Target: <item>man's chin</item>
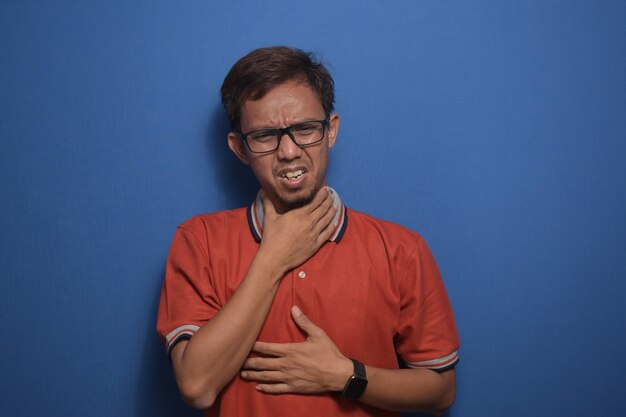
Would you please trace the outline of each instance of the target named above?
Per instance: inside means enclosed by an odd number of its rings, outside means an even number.
[[[305,206],[312,202],[315,196],[315,192],[312,192],[307,195],[299,196],[294,196],[293,198],[287,199],[281,196],[278,196],[278,201],[281,206],[285,211],[289,211],[295,209]]]

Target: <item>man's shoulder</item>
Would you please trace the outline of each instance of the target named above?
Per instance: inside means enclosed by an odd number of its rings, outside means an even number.
[[[351,209],[348,212],[348,227],[352,226],[357,233],[374,234],[380,235],[387,240],[402,240],[415,241],[422,240],[422,236],[418,233],[400,224],[387,220],[381,219],[357,210]]]
[[[203,234],[210,230],[214,232],[221,230],[227,231],[227,229],[237,228],[243,226],[247,227],[247,219],[246,208],[240,208],[223,210],[216,212],[195,215],[189,218],[182,223],[178,225],[178,228],[195,234]]]

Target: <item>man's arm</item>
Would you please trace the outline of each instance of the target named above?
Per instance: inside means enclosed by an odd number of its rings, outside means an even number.
[[[286,273],[310,258],[333,233],[332,221],[336,210],[333,206],[333,199],[324,187],[309,205],[278,216],[269,199],[263,198],[265,212],[263,237],[262,242],[240,286],[225,306],[187,341],[180,342],[171,350],[171,359],[178,386],[185,400],[194,407],[209,408],[225,385],[237,374],[248,355],[261,329],[272,304],[281,280]]]
[[[390,410],[401,411],[427,412],[438,416],[453,404],[455,397],[455,371],[452,369],[439,373],[429,369],[384,369],[366,366],[366,370],[368,377],[368,385],[360,401],[375,407]]]
[[[353,365],[350,359],[346,358],[323,330],[311,322],[298,308],[294,306],[292,313],[294,320],[308,335],[307,340],[301,343],[276,343],[256,342],[253,351],[269,356],[250,358],[245,361],[242,376],[247,379],[259,381],[258,390],[267,394],[341,392],[349,378],[353,373]],[[369,384],[359,401],[378,408],[397,411],[416,411],[440,414],[453,404],[455,396],[455,374],[453,369],[440,373],[427,369],[383,369],[365,365]]]

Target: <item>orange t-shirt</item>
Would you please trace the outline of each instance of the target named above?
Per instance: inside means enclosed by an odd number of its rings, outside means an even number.
[[[332,240],[324,244],[313,257],[283,278],[258,340],[270,342],[298,342],[306,340],[290,315],[291,306],[297,305],[314,323],[325,331],[345,356],[357,359],[366,365],[391,369],[398,368],[397,354],[408,366],[442,370],[456,365],[459,343],[451,307],[435,261],[421,236],[403,227],[344,207],[336,195],[340,208],[338,212],[339,224]],[[178,227],[169,254],[159,308],[157,328],[168,352],[178,341],[190,337],[225,305],[237,289],[258,249],[262,231],[262,212],[257,201],[247,210],[243,208],[193,217]],[[206,412],[206,416],[258,416],[263,417],[296,416],[396,416],[400,414],[375,409],[336,393],[313,395],[267,395],[254,389],[258,382],[245,381],[237,375],[223,390],[217,403]]]

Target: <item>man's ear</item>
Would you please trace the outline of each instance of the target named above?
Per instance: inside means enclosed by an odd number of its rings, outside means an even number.
[[[329,140],[328,145],[331,149],[334,145],[337,137],[340,121],[340,119],[337,113],[333,113],[329,118],[328,131],[328,136]]]
[[[231,150],[238,158],[243,163],[247,165],[249,164],[248,155],[247,157],[245,146],[238,134],[234,132],[230,132],[227,137],[228,145]]]

